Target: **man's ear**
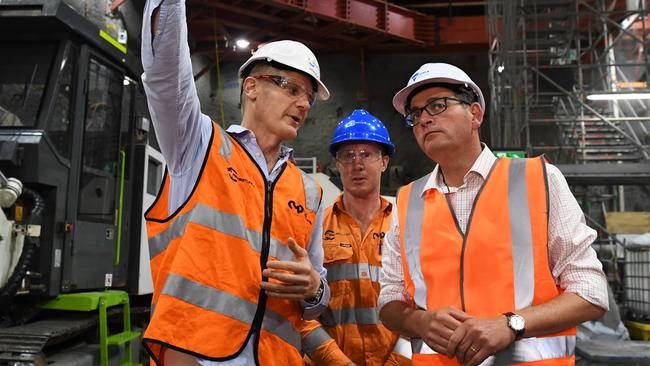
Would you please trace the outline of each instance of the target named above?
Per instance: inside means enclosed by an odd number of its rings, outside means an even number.
[[[382,172],[385,172],[387,168],[389,163],[389,159],[390,159],[388,155],[382,155]]]
[[[475,102],[470,105],[469,110],[473,117],[472,120],[472,127],[477,130],[479,129],[483,121],[484,113],[484,111],[480,104],[476,102]]]
[[[248,77],[244,79],[242,86],[242,92],[248,99],[255,100],[257,96],[259,85],[256,79],[252,77]]]

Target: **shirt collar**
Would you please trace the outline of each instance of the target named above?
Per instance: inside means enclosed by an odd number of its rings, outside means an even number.
[[[481,152],[470,169],[465,175],[463,179],[463,184],[465,184],[470,174],[476,174],[484,181],[487,177],[494,163],[498,159],[486,145],[482,143],[483,148]],[[442,175],[440,173],[439,165],[436,165],[433,171],[429,177],[422,191],[422,196],[427,190],[434,189],[440,192],[445,193],[450,190],[443,181]]]
[[[233,134],[238,140],[246,145],[253,143],[259,147],[255,135],[253,131],[242,126],[233,124],[228,127],[227,132]],[[280,154],[279,158],[287,157],[289,159],[293,159],[293,149],[283,145],[280,145]]]
[[[338,212],[340,213],[344,213],[348,214],[344,207],[343,199],[343,195],[341,192],[337,198],[333,205],[333,210]],[[386,215],[391,213],[392,209],[392,203],[382,196],[380,196],[381,205],[380,206],[380,211],[383,211]]]

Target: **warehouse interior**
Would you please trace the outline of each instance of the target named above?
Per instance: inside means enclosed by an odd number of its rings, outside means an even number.
[[[417,68],[426,62],[446,62],[462,68],[484,92],[487,106],[480,140],[501,156],[532,157],[544,154],[562,172],[598,238],[593,245],[603,265],[611,290],[611,310],[601,321],[583,325],[576,350],[579,365],[650,365],[650,60],[650,0],[234,0],[187,0],[187,17],[194,78],[203,111],[224,128],[241,122],[239,68],[257,47],[273,40],[290,39],[302,42],[315,52],[332,98],[314,105],[296,140],[287,143],[306,172],[324,175],[335,191],[341,188],[334,159],[327,150],[335,126],[355,109],[364,108],[384,122],[397,149],[381,182],[382,195],[393,197],[402,186],[430,172],[436,166],[424,155],[391,100]],[[0,58],[0,166],[2,187],[14,187],[12,179],[34,195],[3,207],[7,213],[0,226],[16,226],[23,208],[38,218],[23,225],[19,246],[0,236],[0,365],[89,364],[116,364],[121,361],[150,362],[136,341],[147,322],[151,289],[147,277],[143,213],[154,201],[164,169],[140,81],[140,35],[145,0],[0,0],[0,42],[8,52]],[[98,295],[81,306],[67,304],[60,294],[119,289],[129,294]],[[85,95],[77,83],[84,62],[98,84],[85,87],[98,94],[84,103],[74,103]],[[123,341],[100,335],[122,325]],[[83,124],[84,118],[103,122],[96,128]],[[37,210],[42,200],[46,211]],[[80,351],[89,345],[93,352]],[[38,226],[38,235],[29,229]]]

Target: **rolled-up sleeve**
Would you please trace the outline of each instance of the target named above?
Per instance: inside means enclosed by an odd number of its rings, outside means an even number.
[[[379,312],[388,303],[392,301],[400,301],[410,303],[412,302],[411,298],[406,289],[404,278],[404,270],[402,264],[400,245],[400,231],[398,221],[397,205],[393,205],[391,227],[385,238],[385,250],[382,256],[382,268],[380,278],[381,289],[378,301],[378,306]]]
[[[565,179],[557,167],[547,164],[547,169],[549,185],[549,263],[554,277],[559,286],[566,291],[574,293],[591,303],[607,310],[609,307],[607,287],[607,281],[602,269],[602,265],[591,245],[597,236],[596,232],[586,225],[584,214],[572,193]]]

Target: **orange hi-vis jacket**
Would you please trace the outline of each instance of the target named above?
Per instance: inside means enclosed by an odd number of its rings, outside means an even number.
[[[381,197],[381,208],[365,233],[361,233],[361,229],[356,221],[344,209],[342,194],[335,203],[325,210],[323,220],[324,265],[327,270],[328,283],[330,287],[330,300],[328,308],[320,317],[320,321],[308,321],[303,324],[303,349],[310,359],[308,363],[331,366],[346,365],[351,361],[358,365],[385,365],[389,359],[395,364],[410,365],[410,360],[392,351],[399,337],[381,324],[377,310],[377,301],[380,290],[379,279],[383,239],[390,226],[392,205]]]
[[[188,200],[173,214],[168,214],[168,198],[170,179],[166,177],[157,199],[146,214],[154,292],[152,302],[152,316],[143,341],[155,364],[162,364],[161,354],[166,346],[208,360],[222,361],[236,357],[253,336],[256,364],[281,366],[302,364],[300,332],[303,312],[298,302],[268,297],[261,289],[262,273],[268,260],[294,260],[287,243],[291,236],[304,248],[310,239],[322,193],[317,183],[288,161],[276,180],[270,183],[242,145],[213,122],[213,134],[199,178]]]
[[[544,159],[515,159],[501,158],[496,161],[475,199],[465,235],[461,230],[448,197],[435,189],[422,192],[430,174],[404,187],[398,192],[397,201],[402,261],[407,290],[419,308],[433,310],[450,306],[458,308],[472,316],[485,318],[498,316],[506,312],[546,303],[564,292],[555,283],[548,262],[548,192]],[[574,365],[575,327],[543,337],[522,339],[493,356],[494,365]],[[459,365],[458,359],[437,354],[421,341],[413,343],[413,365]]]

